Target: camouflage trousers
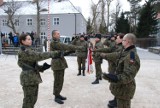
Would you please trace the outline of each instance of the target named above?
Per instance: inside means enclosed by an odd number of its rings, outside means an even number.
[[[96,78],[99,78],[97,79],[101,78],[102,71],[101,67],[101,63],[99,62],[95,62],[95,66],[96,74]]]
[[[77,57],[78,66],[78,70],[85,70],[85,62],[86,58],[81,57]]]
[[[54,81],[53,94],[56,96],[60,95],[61,90],[62,90],[64,79],[64,69],[62,70],[54,70]]]
[[[131,100],[127,100],[119,99],[117,97],[117,108],[131,108]]]
[[[39,85],[34,85],[30,86],[23,86],[22,89],[23,87],[24,96],[23,100],[23,104],[22,108],[34,108],[34,106],[37,100],[38,96],[38,91]]]

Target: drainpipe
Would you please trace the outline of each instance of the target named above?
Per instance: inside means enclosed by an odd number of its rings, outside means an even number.
[[[74,13],[75,17],[75,37],[77,33],[76,31],[77,27],[76,29],[77,23],[76,25],[77,20],[76,13]]]

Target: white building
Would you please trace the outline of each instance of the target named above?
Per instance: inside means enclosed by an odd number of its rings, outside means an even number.
[[[74,34],[85,33],[86,33],[86,25],[87,25],[86,21],[84,17],[81,13],[80,8],[77,8],[72,5],[68,0],[61,2],[55,2],[52,0],[50,0],[50,3],[48,7],[48,0],[47,0],[41,3],[41,9],[46,9],[50,11],[48,11],[40,12],[40,37],[43,41],[44,37],[45,37],[51,34],[51,31],[55,29],[60,31],[61,35],[73,36]],[[18,2],[22,2],[22,7],[19,8],[16,12],[14,18],[16,21],[15,26],[16,24],[16,31],[19,33],[25,32],[29,32],[33,31],[36,32],[37,30],[37,19],[36,21],[37,13],[36,5],[34,4],[30,1],[26,1],[22,0],[24,1],[16,1]],[[7,25],[7,20],[8,16],[7,15],[1,7],[0,10],[0,31],[6,34],[7,34],[11,31],[12,31]]]

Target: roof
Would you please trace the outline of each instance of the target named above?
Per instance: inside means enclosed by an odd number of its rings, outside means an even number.
[[[50,14],[57,14],[72,13],[81,13],[80,8],[81,7],[77,7],[75,8],[70,2],[70,1],[55,2],[52,0],[51,2],[50,0],[50,4],[49,6],[50,6],[49,10]],[[28,1],[23,2],[25,1],[23,0],[21,1],[23,5],[22,6],[22,7],[17,10],[15,14],[16,15],[35,15],[36,13],[36,5]],[[47,9],[48,10],[48,2],[45,1],[41,3],[41,7],[43,7],[43,9]],[[4,13],[4,10],[0,8],[0,15],[6,15],[6,13]],[[46,12],[41,12],[41,14],[48,14],[48,11],[45,11]]]

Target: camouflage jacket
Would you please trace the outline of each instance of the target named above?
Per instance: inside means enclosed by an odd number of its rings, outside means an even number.
[[[92,56],[93,56],[93,58],[94,62],[98,62],[102,63],[102,58],[100,57],[100,53],[98,52],[94,52]],[[97,42],[96,41],[95,48],[95,49],[99,49],[104,47],[101,41]]]
[[[110,47],[109,46],[111,41],[108,37],[103,43],[103,45]]]
[[[109,53],[116,51],[116,48],[119,46],[116,47],[115,41],[111,41],[108,43],[110,43],[108,47],[106,48],[102,48],[94,50],[94,51],[98,52]]]
[[[140,66],[140,60],[138,54],[137,54],[135,46],[130,46],[121,53],[119,51],[117,54],[117,52],[109,54],[106,54],[106,58],[111,59],[116,59],[114,58],[118,59],[117,68],[116,66],[116,71],[115,75],[116,74],[118,78],[118,82],[116,83],[111,83],[110,88],[112,93],[115,97],[128,100],[133,98],[135,91],[136,87],[135,78],[136,75],[139,70]]]
[[[22,86],[35,85],[41,83],[42,81],[39,73],[42,67],[43,66],[39,66],[37,62],[40,61],[53,57],[54,57],[59,53],[55,52],[50,52],[40,53],[36,52],[30,47],[22,46],[18,53],[18,61],[17,65],[18,64],[21,69],[22,67],[22,71],[20,75],[20,81]]]
[[[123,50],[123,46],[122,43],[118,43],[120,44],[116,44],[115,48],[115,52],[119,52]]]
[[[53,38],[53,39],[50,44],[50,50],[53,51],[58,51],[65,52],[66,50],[69,51],[74,51],[78,49],[82,49],[81,48],[73,45],[69,45],[61,43],[59,39]],[[66,60],[63,55],[59,58],[53,59],[52,58],[51,65],[52,70],[62,70],[68,67]]]
[[[83,48],[83,50],[76,50],[76,54],[78,58],[79,57],[87,58],[87,53],[88,49],[87,51],[88,47],[88,43],[84,40],[77,39],[75,38],[72,42],[72,44],[78,46],[82,46]]]

